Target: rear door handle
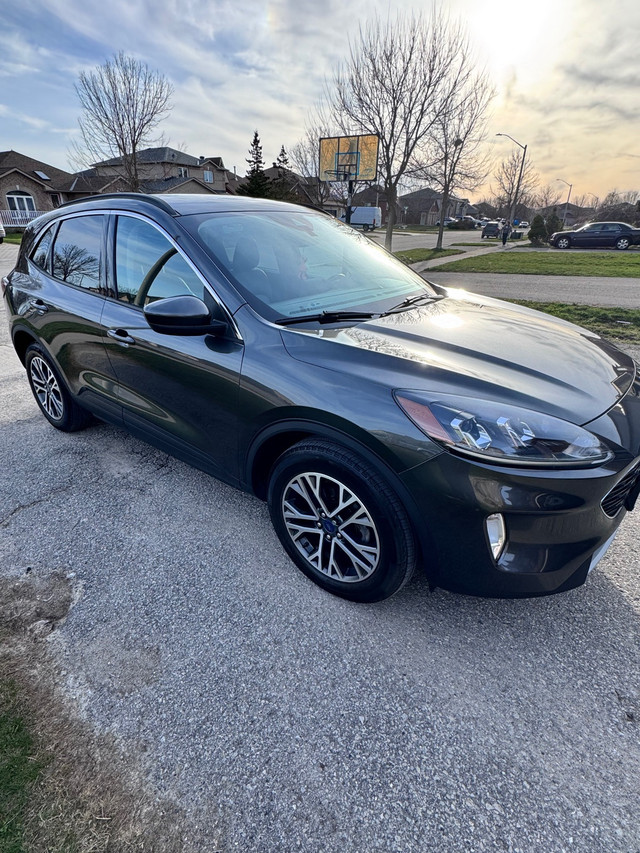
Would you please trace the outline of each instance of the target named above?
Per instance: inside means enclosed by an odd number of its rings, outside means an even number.
[[[107,331],[107,335],[118,343],[126,347],[127,346],[135,343],[135,339],[128,334],[126,330],[122,329],[110,329]]]
[[[35,310],[40,314],[44,314],[49,310],[47,305],[41,298],[29,299],[29,306]]]

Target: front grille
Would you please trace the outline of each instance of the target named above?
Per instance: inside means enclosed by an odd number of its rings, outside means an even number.
[[[624,504],[628,496],[634,487],[640,475],[640,461],[621,479],[602,500],[601,505],[603,510],[606,515],[613,518],[617,514]]]

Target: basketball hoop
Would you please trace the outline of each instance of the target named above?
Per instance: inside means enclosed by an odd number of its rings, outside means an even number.
[[[343,170],[332,170],[328,169],[324,171],[329,178],[329,182],[343,182],[351,180],[355,180],[356,176],[355,173]]]

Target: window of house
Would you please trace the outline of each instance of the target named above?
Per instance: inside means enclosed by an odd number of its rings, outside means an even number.
[[[101,292],[100,286],[102,263],[103,216],[84,216],[62,220],[53,246],[53,276],[65,282],[96,292]]]
[[[54,231],[54,227],[50,226],[44,233],[31,255],[31,261],[46,272],[50,271],[49,255]]]
[[[203,173],[204,179],[205,182],[212,183],[213,181],[213,172],[209,170],[205,170]]]
[[[118,299],[141,307],[156,300],[173,296],[192,295],[204,300],[204,284],[170,241],[154,227],[148,223],[132,217],[120,216],[117,221],[116,240],[116,271]]]
[[[179,167],[178,170],[179,177],[184,178],[185,178],[189,177],[189,173],[188,168],[184,167]]]
[[[35,212],[36,208],[33,197],[28,193],[20,191],[13,191],[6,194],[9,210],[19,215]]]

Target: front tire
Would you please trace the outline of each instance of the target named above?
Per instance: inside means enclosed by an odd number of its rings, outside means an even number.
[[[617,239],[615,246],[617,250],[625,250],[629,247],[631,240],[627,237],[621,237]]]
[[[285,550],[304,574],[328,592],[353,601],[374,602],[389,598],[407,583],[414,571],[416,560],[415,540],[408,516],[399,498],[387,481],[359,456],[346,448],[322,439],[307,439],[293,446],[279,458],[272,469],[268,492],[268,504],[274,528]]]
[[[64,432],[73,432],[84,428],[92,421],[91,415],[74,401],[60,375],[50,359],[41,347],[36,344],[31,344],[27,349],[25,355],[25,364],[28,378],[32,392],[40,410],[52,426]]]
[[[556,247],[560,249],[568,249],[570,246],[570,239],[567,237],[561,237],[556,240]]]

